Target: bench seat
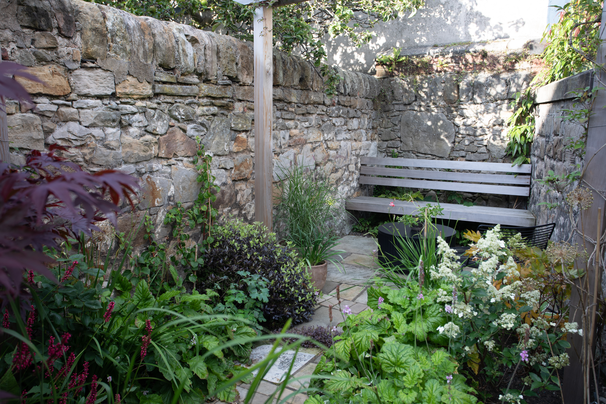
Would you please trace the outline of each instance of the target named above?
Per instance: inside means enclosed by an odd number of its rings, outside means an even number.
[[[531,165],[513,166],[507,163],[493,163],[458,161],[417,159],[393,158],[361,157],[359,185],[377,185],[415,189],[419,189],[512,196],[525,198],[529,196]],[[536,221],[534,215],[527,210],[480,206],[466,206],[457,204],[439,203],[444,212],[438,218],[490,224],[498,224],[527,227],[534,226]],[[434,205],[438,203],[418,201],[408,202],[386,198],[363,196],[346,200],[346,209],[400,215],[418,214],[418,208],[430,203]],[[389,203],[394,203],[393,208]]]
[[[443,210],[442,214],[436,218],[492,224],[504,224],[514,226],[530,227],[535,225],[536,220],[533,214],[526,210],[480,206],[466,206],[457,204],[441,203],[439,205]],[[408,202],[386,198],[362,196],[346,200],[346,209],[350,210],[383,213],[398,215],[410,215],[418,214],[418,208],[426,206],[428,204],[437,205],[437,202],[428,202],[420,201]],[[394,207],[389,206],[393,201]]]

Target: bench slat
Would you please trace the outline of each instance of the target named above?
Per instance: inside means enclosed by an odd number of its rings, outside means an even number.
[[[361,157],[360,161],[362,165],[397,166],[408,167],[431,168],[448,169],[493,172],[501,172],[521,174],[531,174],[531,165],[527,164],[519,166],[513,166],[508,163],[494,163],[472,162],[460,161],[438,160],[412,159],[396,158]]]
[[[491,224],[500,224],[527,227],[534,226],[536,222],[534,215],[528,211],[519,209],[499,208],[494,207],[476,206],[467,207],[463,205],[441,203],[439,207],[443,208],[443,213],[437,217],[442,219],[446,219],[476,222]],[[385,213],[397,215],[412,214],[418,214],[419,207],[423,207],[429,204],[436,205],[436,203],[420,201],[410,202],[406,202],[387,198],[369,197],[358,197],[346,200],[346,209],[351,210]],[[389,206],[393,202],[395,207]]]
[[[456,191],[460,192],[493,194],[519,196],[529,197],[530,188],[526,187],[503,186],[478,184],[434,181],[422,180],[412,180],[378,177],[369,177],[363,176],[359,178],[359,184],[401,187],[416,189],[441,190]]]
[[[361,166],[360,173],[364,175],[377,175],[404,178],[409,178],[468,182],[500,184],[525,185],[529,186],[531,177],[526,175],[487,174],[436,171],[403,169],[395,168],[375,167]]]

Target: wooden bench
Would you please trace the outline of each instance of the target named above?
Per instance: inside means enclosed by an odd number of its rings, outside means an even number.
[[[528,197],[530,192],[530,181],[531,165],[513,166],[507,163],[494,163],[436,160],[362,157],[359,184],[399,187],[414,189],[437,190]],[[499,224],[517,226],[535,226],[535,216],[527,210],[480,206],[469,206],[447,203],[439,203],[443,211],[437,218],[492,224]],[[346,209],[351,210],[394,214],[398,215],[417,214],[419,208],[436,202],[413,201],[409,202],[377,197],[360,196],[346,200]],[[393,202],[395,206],[389,206]]]

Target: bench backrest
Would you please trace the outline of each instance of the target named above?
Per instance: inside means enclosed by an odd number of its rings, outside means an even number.
[[[401,187],[416,189],[438,190],[520,196],[529,196],[531,165],[527,164],[513,167],[510,163],[493,163],[458,161],[393,158],[362,157],[359,183],[362,184]]]

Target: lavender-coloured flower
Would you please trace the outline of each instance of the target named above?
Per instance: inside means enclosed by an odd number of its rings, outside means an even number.
[[[529,360],[529,355],[527,350],[523,350],[520,354],[521,360],[524,362],[528,362]]]
[[[352,313],[352,312],[351,308],[347,305],[345,305],[342,311],[343,311],[343,313],[347,315],[351,315]]]
[[[452,306],[448,305],[445,305],[445,311],[448,313],[452,313]]]
[[[379,297],[378,300],[378,308],[380,309],[381,304],[384,302],[384,298],[383,297]]]
[[[452,375],[448,375],[446,378],[447,380],[447,384],[450,384],[453,379],[453,376]]]
[[[422,300],[424,299],[424,297],[422,293],[420,293],[417,295],[417,299]]]

